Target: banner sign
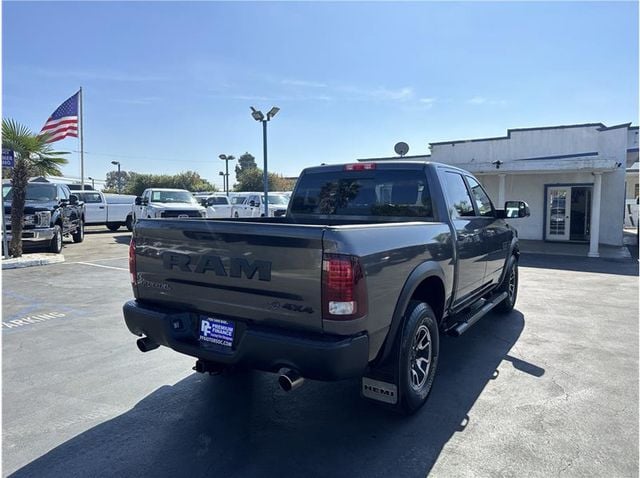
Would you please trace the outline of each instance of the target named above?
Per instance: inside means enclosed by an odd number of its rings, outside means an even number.
[[[2,167],[14,168],[14,151],[12,150],[6,149],[2,149]]]

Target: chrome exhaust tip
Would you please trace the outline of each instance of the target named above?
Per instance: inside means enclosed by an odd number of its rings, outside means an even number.
[[[294,390],[300,387],[304,382],[304,378],[298,372],[288,369],[278,377],[278,382],[281,388],[286,392]]]

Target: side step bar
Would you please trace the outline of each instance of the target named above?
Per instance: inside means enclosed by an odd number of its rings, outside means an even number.
[[[447,330],[448,334],[458,337],[468,330],[473,325],[502,301],[507,298],[508,294],[506,291],[493,298],[480,308],[472,313],[466,320],[457,323]]]

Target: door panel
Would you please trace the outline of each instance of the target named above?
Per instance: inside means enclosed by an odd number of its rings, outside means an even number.
[[[486,270],[487,249],[483,239],[483,231],[487,224],[487,218],[477,217],[472,200],[463,177],[459,173],[451,171],[443,171],[441,177],[452,224],[456,231],[457,241],[457,283],[455,293],[454,305],[462,302],[467,298],[477,292],[483,287]]]
[[[547,210],[546,239],[550,241],[568,241],[570,237],[571,207],[570,208],[571,186],[563,186],[561,187],[548,187],[547,191],[546,206]]]

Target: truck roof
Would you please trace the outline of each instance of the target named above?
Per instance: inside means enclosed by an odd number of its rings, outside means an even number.
[[[381,167],[381,169],[420,169],[425,166],[432,167],[444,167],[466,173],[468,172],[462,169],[443,163],[424,160],[415,160],[411,161],[407,160],[374,160],[370,161],[365,161],[322,165],[309,167],[304,169],[303,172],[311,172],[328,171],[332,172],[337,171],[344,170],[346,165],[361,165],[373,163],[376,164],[376,168]]]

